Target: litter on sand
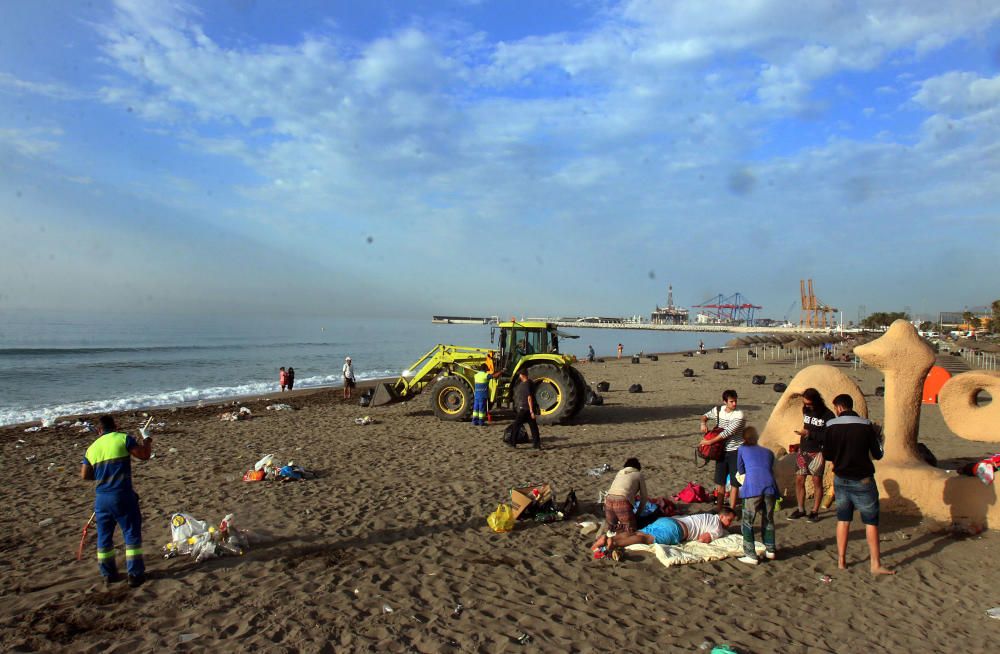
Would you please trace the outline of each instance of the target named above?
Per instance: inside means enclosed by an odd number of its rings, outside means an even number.
[[[1000,607],[995,607],[986,611],[987,616],[994,619],[1000,619]]]
[[[225,412],[220,415],[220,419],[223,421],[235,421],[246,420],[252,418],[252,413],[248,407],[240,407],[237,411]]]
[[[242,556],[249,547],[248,533],[236,527],[234,514],[227,514],[222,520],[217,528],[188,514],[175,512],[170,518],[171,541],[162,547],[165,559],[181,555],[191,555],[197,562],[223,556]]]
[[[364,425],[375,424],[378,422],[369,416],[365,416],[360,418],[356,418],[354,422],[357,425]]]
[[[612,469],[610,465],[606,463],[602,465],[588,470],[588,474],[592,476],[600,476],[605,473],[611,471]]]
[[[297,465],[292,460],[283,466],[275,462],[276,454],[266,454],[255,464],[253,469],[246,472],[243,477],[243,481],[271,481],[275,480],[288,481],[314,478],[315,474]]]
[[[266,407],[266,410],[271,411],[294,410],[290,405],[286,404],[271,404]]]

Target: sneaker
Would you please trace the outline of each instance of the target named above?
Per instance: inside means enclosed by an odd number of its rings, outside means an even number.
[[[128,577],[128,586],[132,588],[136,588],[140,586],[144,583],[146,579],[145,574],[133,575],[129,574]]]
[[[769,551],[765,552],[765,557],[769,560],[775,560],[776,556],[776,552],[772,551]]]
[[[759,561],[756,557],[747,556],[743,556],[738,559],[739,562],[751,565],[758,565]]]
[[[805,512],[799,509],[797,509],[787,516],[787,520],[797,520],[802,518],[806,516]]]
[[[816,523],[819,519],[818,514],[817,512],[812,512],[810,513],[809,513],[807,518],[808,522],[812,523]]]

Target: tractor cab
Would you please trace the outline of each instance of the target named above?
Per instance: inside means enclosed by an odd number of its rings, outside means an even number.
[[[512,322],[500,323],[499,348],[499,362],[498,369],[504,377],[509,378],[517,367],[518,362],[525,356],[541,354],[559,354],[559,334],[553,326],[547,323],[534,321],[530,322]]]

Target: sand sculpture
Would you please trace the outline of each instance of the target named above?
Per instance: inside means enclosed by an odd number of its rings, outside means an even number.
[[[926,465],[917,452],[917,438],[924,380],[934,361],[934,352],[910,323],[900,320],[892,324],[882,337],[854,349],[863,362],[880,370],[885,378],[885,457],[876,463],[876,476],[883,508],[889,511],[922,515],[973,529],[987,527],[1000,528],[1000,506],[994,484],[987,486],[974,477],[962,476]],[[830,366],[816,365],[804,369],[795,376],[773,411],[761,437],[761,444],[773,449],[780,458],[774,470],[781,489],[794,489],[794,457],[785,455],[788,445],[799,440],[793,432],[801,422],[801,392],[810,386],[818,389],[829,404],[837,393],[848,393],[853,397],[858,415],[867,416],[867,405],[858,386],[839,370]],[[1000,443],[1000,382],[1000,373],[977,371],[953,376],[941,389],[939,403],[946,424],[960,438]],[[987,391],[995,400],[982,408],[975,403],[979,391]],[[826,484],[832,483],[832,475],[827,474]]]

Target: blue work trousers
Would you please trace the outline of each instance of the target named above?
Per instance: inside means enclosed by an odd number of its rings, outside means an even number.
[[[117,567],[113,542],[113,538],[116,525],[121,527],[125,543],[127,571],[129,575],[139,576],[144,573],[144,565],[141,534],[142,520],[137,494],[132,490],[118,492],[100,492],[96,494],[95,507],[95,522],[97,530],[97,538],[98,558],[101,574],[106,577],[117,577]]]

